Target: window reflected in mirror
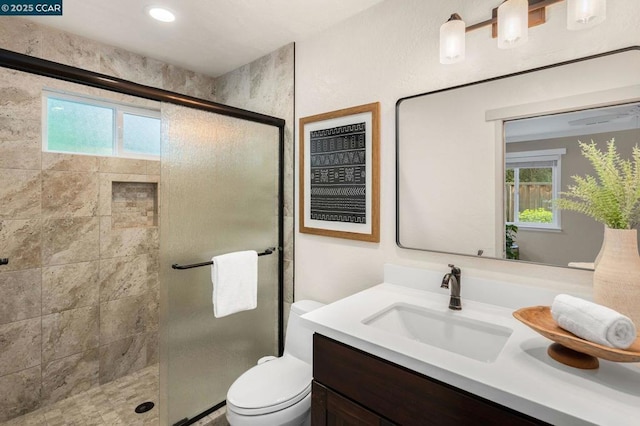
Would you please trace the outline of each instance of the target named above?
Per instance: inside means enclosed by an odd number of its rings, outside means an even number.
[[[573,182],[572,176],[596,175],[593,168],[581,152],[579,141],[586,143],[595,142],[600,149],[605,149],[607,141],[614,139],[617,148],[623,158],[630,158],[633,146],[640,144],[640,103],[625,104],[509,121],[504,122],[505,148],[504,198],[505,226],[514,225],[516,230],[511,242],[504,250],[508,259],[510,252],[517,248],[518,259],[564,266],[582,266],[593,262],[602,245],[602,225],[581,214],[557,209],[554,202]]]

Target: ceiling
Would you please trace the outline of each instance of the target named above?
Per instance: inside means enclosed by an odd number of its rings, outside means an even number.
[[[63,0],[63,16],[28,17],[33,21],[50,26],[208,75],[218,76],[244,65],[289,43],[302,40],[344,20],[382,1],[378,0],[107,0]],[[150,18],[144,10],[149,6],[164,6],[175,13],[177,21],[170,23],[161,23]]]

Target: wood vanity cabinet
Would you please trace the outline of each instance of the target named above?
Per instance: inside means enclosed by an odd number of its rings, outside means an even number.
[[[313,338],[313,372],[311,420],[313,426],[336,425],[347,426],[354,425],[376,425],[380,426],[401,425],[439,425],[479,425],[486,426],[547,425],[545,423],[515,411],[364,352],[316,333]]]

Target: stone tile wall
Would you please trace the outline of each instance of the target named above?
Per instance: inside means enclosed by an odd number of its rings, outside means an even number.
[[[41,152],[41,89],[45,87],[106,97],[116,101],[139,102],[128,97],[0,68],[0,120],[5,119],[0,136],[0,220],[0,256],[9,258],[9,265],[0,266],[0,396],[0,422],[134,372],[158,362],[158,259],[159,243],[157,211],[158,161],[137,160]],[[144,214],[144,220],[130,220],[131,209]],[[147,100],[142,106],[152,106]],[[149,220],[147,210],[152,212]]]

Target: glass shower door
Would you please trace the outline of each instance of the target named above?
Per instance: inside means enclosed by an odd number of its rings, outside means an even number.
[[[195,416],[225,400],[228,388],[239,375],[255,364],[259,357],[278,354],[278,252],[258,258],[258,308],[220,318],[213,317],[211,270],[209,266],[183,270],[173,270],[170,264],[189,264],[210,261],[212,256],[234,251],[253,249],[259,252],[279,244],[278,215],[279,128],[169,104],[162,104],[162,166],[160,210],[161,351],[160,355],[161,423],[170,425]]]

